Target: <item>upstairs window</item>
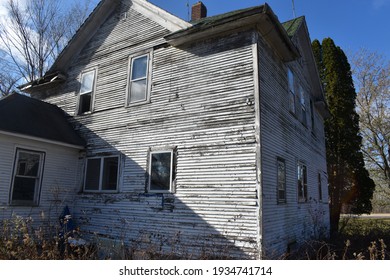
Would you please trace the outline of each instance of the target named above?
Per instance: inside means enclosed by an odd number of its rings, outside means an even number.
[[[297,179],[298,191],[298,202],[307,202],[308,198],[307,189],[307,169],[305,165],[301,163],[298,163],[298,169],[297,173],[298,175]]]
[[[81,83],[79,94],[79,105],[78,114],[81,114],[92,111],[93,91],[94,93],[95,81],[96,71],[94,70],[90,70],[92,71],[85,72],[81,75],[81,79],[80,83]]]
[[[165,192],[173,192],[174,168],[174,155],[172,150],[170,151],[158,151],[150,153],[149,164],[149,182],[148,191],[160,193]]]
[[[278,203],[285,203],[286,201],[286,165],[284,160],[279,158],[277,161],[277,199]]]
[[[307,125],[307,111],[306,106],[305,93],[301,85],[299,87],[299,92],[301,111],[302,122],[306,127]]]
[[[11,205],[30,206],[38,205],[40,192],[40,188],[42,180],[44,160],[45,156],[45,152],[40,152],[21,149],[17,149],[15,158],[14,171],[10,201],[11,201]]]
[[[149,96],[149,88],[150,84],[149,80],[150,56],[149,54],[143,54],[145,55],[138,56],[131,58],[130,67],[130,73],[128,91],[128,99],[127,101],[128,105],[135,104],[147,101]]]
[[[107,157],[87,158],[84,186],[84,190],[87,192],[114,192],[118,190],[119,158],[118,156],[111,156]]]
[[[315,122],[314,107],[313,102],[314,101],[310,100],[310,108],[311,124],[311,129],[313,134],[315,134]]]
[[[288,79],[289,97],[289,109],[294,115],[296,112],[295,96],[294,79],[294,75],[290,68],[288,68]]]

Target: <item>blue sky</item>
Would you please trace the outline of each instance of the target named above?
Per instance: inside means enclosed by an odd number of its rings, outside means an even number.
[[[323,38],[330,37],[335,41],[336,45],[340,46],[347,54],[356,51],[360,48],[366,48],[371,51],[376,51],[384,55],[390,60],[390,0],[294,0],[295,6],[296,16],[304,15],[307,21],[311,40],[318,39],[322,41]],[[201,0],[207,7],[209,16],[231,11],[237,9],[260,5],[266,2],[268,3],[281,22],[286,21],[293,18],[292,0],[268,0],[264,1],[258,0]],[[151,0],[149,1],[173,14],[187,20],[188,16],[187,4],[187,0]],[[190,6],[198,1],[196,0],[188,0]]]

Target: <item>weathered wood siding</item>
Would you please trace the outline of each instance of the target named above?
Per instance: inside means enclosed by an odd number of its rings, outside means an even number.
[[[277,257],[286,252],[289,246],[295,246],[305,239],[317,236],[322,230],[325,234],[329,225],[328,217],[326,164],[323,119],[314,109],[314,129],[311,125],[310,105],[311,93],[310,84],[304,68],[305,62],[300,60],[284,64],[260,36],[258,45],[259,57],[261,117],[261,155],[262,177],[262,225],[263,255],[267,258]],[[289,97],[287,73],[288,65],[293,70],[297,82],[301,83],[304,89],[307,109],[307,125],[302,124],[298,94],[296,101],[297,114],[292,114],[289,110]],[[308,203],[298,203],[297,172],[297,165],[299,161],[307,166],[308,192]],[[286,203],[278,203],[277,196],[277,158],[285,159],[286,166]],[[318,173],[321,173],[323,199],[319,202],[318,179]]]
[[[102,236],[109,236],[127,242],[142,242],[145,246],[153,240],[165,248],[180,247],[181,254],[203,249],[208,254],[227,253],[237,257],[257,257],[258,216],[259,208],[256,179],[256,152],[252,41],[252,33],[233,34],[229,37],[201,42],[183,48],[157,47],[153,52],[151,102],[142,105],[125,107],[129,55],[157,46],[163,42],[162,38],[168,31],[130,8],[126,21],[118,20],[126,5],[104,24],[73,64],[68,74],[69,78],[65,86],[45,100],[60,106],[71,115],[75,114],[77,103],[78,79],[82,70],[96,67],[98,73],[93,113],[75,117],[74,125],[84,135],[88,142],[87,155],[97,155],[105,153],[120,154],[122,158],[120,188],[118,194],[98,194],[78,193],[73,210],[79,224],[84,231]],[[176,192],[172,194],[147,194],[145,182],[149,148],[176,147],[177,154],[176,173]]]
[[[0,220],[11,219],[13,215],[18,215],[25,218],[32,217],[35,222],[49,222],[53,225],[58,225],[58,219],[64,208],[67,205],[72,208],[74,207],[74,198],[77,192],[80,181],[79,150],[75,149],[12,136],[0,135],[0,150],[2,154],[0,165]],[[45,152],[45,160],[43,170],[43,176],[41,184],[41,188],[39,206],[33,207],[25,207],[9,206],[9,200],[16,149],[19,148],[35,151]]]

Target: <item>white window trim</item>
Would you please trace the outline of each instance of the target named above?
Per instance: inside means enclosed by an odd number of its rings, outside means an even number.
[[[93,69],[88,69],[82,72],[79,79],[80,83],[78,98],[77,110],[76,115],[81,115],[91,113],[94,111],[94,105],[96,89],[97,77],[98,73],[98,69],[96,68],[91,68]],[[83,76],[91,72],[95,73],[94,74],[92,89],[91,91],[81,92],[81,89]],[[91,99],[90,110],[85,112],[80,112],[81,100],[81,96],[86,94],[91,94]]]
[[[153,52],[154,51],[150,50],[146,52],[136,53],[129,56],[128,69],[128,74],[126,92],[126,102],[125,106],[128,107],[140,105],[145,104],[150,102],[150,98],[152,85],[152,70],[153,56]],[[134,102],[130,102],[131,90],[131,84],[133,81],[131,80],[133,68],[133,61],[138,58],[145,57],[143,56],[147,56],[148,58],[146,78],[146,93],[145,100],[136,101]]]
[[[41,189],[43,178],[43,173],[46,155],[46,152],[42,151],[34,150],[18,147],[17,147],[15,152],[14,165],[13,169],[11,186],[10,190],[9,199],[9,204],[12,206],[38,206],[40,201],[40,197]],[[24,202],[17,200],[14,201],[13,198],[14,187],[15,179],[17,171],[17,166],[19,159],[19,153],[22,152],[33,154],[38,154],[40,157],[38,172],[38,178],[37,176],[38,181],[35,187],[34,194],[34,199],[30,202],[28,201]]]
[[[149,171],[147,190],[148,193],[174,193],[173,174],[175,166],[174,165],[174,151],[172,150],[154,150],[149,152],[148,173]],[[171,164],[170,173],[170,183],[169,190],[151,190],[151,185],[152,159],[152,155],[154,154],[158,154],[160,153],[170,153],[171,155],[170,166]]]
[[[83,182],[83,192],[88,193],[117,193],[119,192],[120,172],[121,160],[120,156],[116,155],[108,155],[110,156],[105,156],[87,157],[85,161],[84,179]],[[116,190],[102,190],[102,184],[104,168],[104,159],[107,158],[116,158],[118,159],[117,180]],[[88,166],[88,160],[92,160],[95,159],[100,159],[100,164],[99,185],[99,189],[97,190],[88,190],[84,187],[86,187],[86,183]]]

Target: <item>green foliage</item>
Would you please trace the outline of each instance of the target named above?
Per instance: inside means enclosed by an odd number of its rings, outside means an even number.
[[[331,227],[333,232],[337,232],[342,207],[348,206],[348,210],[355,214],[369,213],[372,209],[371,200],[375,186],[368,173],[364,165],[363,155],[361,151],[362,139],[359,132],[359,116],[356,112],[356,93],[353,82],[351,68],[347,58],[345,54],[341,48],[335,45],[332,39],[327,38],[323,40],[322,46],[318,40],[312,42],[313,51],[326,95],[326,99],[328,104],[331,116],[325,122],[325,129],[327,156],[328,171],[331,221]]]

